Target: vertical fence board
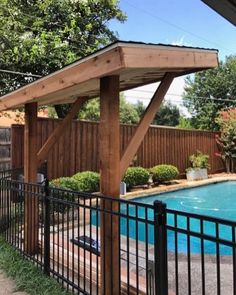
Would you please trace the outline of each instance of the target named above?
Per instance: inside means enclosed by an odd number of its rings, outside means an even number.
[[[182,175],[185,173],[185,169],[189,166],[188,159],[189,155],[199,150],[210,155],[211,173],[224,171],[224,166],[221,160],[214,155],[217,150],[217,146],[215,140],[215,135],[218,133],[213,132],[194,130],[187,130],[168,127],[152,126],[149,129],[142,144],[139,149],[134,164],[149,168],[155,165],[166,163],[177,166]],[[70,129],[60,139],[55,145],[49,155],[47,160],[48,164],[48,178],[54,178],[72,175],[79,171],[92,170],[99,171],[98,143],[98,123],[81,121],[79,122],[74,121]],[[23,144],[24,140],[23,135],[23,125],[13,125],[11,132],[12,141],[11,148],[12,168],[23,167]],[[38,150],[55,128],[60,120],[40,118],[38,121]],[[134,125],[121,125],[121,154],[123,152],[136,128]]]

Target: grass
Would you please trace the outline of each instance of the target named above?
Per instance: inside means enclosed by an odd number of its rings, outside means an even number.
[[[19,253],[18,253],[8,244],[4,240],[0,238],[0,269],[2,270],[10,277],[15,281],[16,287],[16,291],[24,291],[32,295],[67,295],[72,294],[62,289],[62,287],[54,279],[47,276],[31,262],[22,258]]]

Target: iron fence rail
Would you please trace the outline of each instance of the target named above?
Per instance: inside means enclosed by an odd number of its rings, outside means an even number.
[[[164,295],[170,294],[181,295],[205,295],[209,294],[236,295],[236,222],[207,216],[167,209],[165,204],[156,200],[153,205],[131,201],[111,198],[99,195],[65,190],[49,186],[48,180],[41,184],[31,184],[17,181],[20,171],[5,171],[0,173],[0,234],[25,257],[31,260],[48,275],[52,276],[66,288],[74,293],[85,294],[101,294],[101,288],[102,280],[106,280],[106,274],[101,274],[102,264],[102,250],[101,239],[102,241],[101,225],[102,215],[118,221],[118,241],[110,241],[118,244],[119,294]],[[37,230],[38,244],[38,251],[34,254],[28,254],[25,250],[24,244],[25,236],[25,196],[38,199],[38,226]],[[117,228],[113,225],[110,229],[110,237]],[[104,202],[111,205],[104,206]]]
[[[25,183],[12,179],[13,175],[4,173],[0,179],[0,221],[7,220],[0,227],[1,233],[9,243],[13,245],[23,256],[31,260],[47,274],[54,277],[67,289],[75,293],[88,294],[101,294],[101,259],[100,255],[101,249],[101,235],[100,224],[102,215],[108,216],[112,219],[117,218],[119,226],[119,233],[118,237],[119,251],[119,289],[119,294],[154,294],[154,274],[151,267],[154,262],[154,246],[148,242],[154,239],[154,218],[152,212],[153,206],[117,199],[112,199],[108,197],[71,191],[50,187],[48,181],[43,184],[33,184]],[[25,195],[37,198],[38,214],[38,251],[34,254],[28,254],[24,246],[25,238],[24,234],[25,226]],[[109,203],[113,206],[101,206],[102,202]],[[112,209],[116,207],[116,212]],[[111,231],[116,229],[111,227]],[[106,258],[106,251],[104,257]]]

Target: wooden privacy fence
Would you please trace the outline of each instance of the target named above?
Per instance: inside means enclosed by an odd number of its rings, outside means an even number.
[[[6,170],[10,169],[11,163],[11,128],[7,127],[0,127],[0,170]]]
[[[182,175],[189,164],[188,160],[189,155],[199,150],[210,156],[211,173],[219,172],[224,170],[223,161],[214,155],[218,151],[215,139],[216,132],[170,128],[158,126],[151,126],[148,131],[134,161],[135,165],[139,165],[148,168],[158,164],[171,164],[177,166]],[[98,130],[99,124],[95,122],[74,121],[71,126],[55,145],[49,154],[47,161],[48,173],[49,180],[55,178],[62,176],[69,176],[74,174],[79,171],[87,171],[85,170],[99,171],[98,151],[99,141]],[[12,168],[23,167],[23,155],[24,125],[12,125]],[[61,120],[56,119],[52,119],[38,118],[38,150]],[[135,130],[136,126],[132,125],[121,125],[121,152],[123,151]]]

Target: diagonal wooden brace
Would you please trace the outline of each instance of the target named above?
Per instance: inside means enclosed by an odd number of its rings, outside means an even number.
[[[50,150],[52,149],[54,145],[58,140],[65,132],[75,116],[76,116],[84,103],[84,102],[88,100],[87,96],[86,98],[78,98],[67,115],[63,120],[55,129],[46,141],[37,154],[37,159],[39,164],[40,163],[46,159]]]
[[[148,130],[149,126],[153,120],[155,115],[159,108],[176,74],[171,72],[166,74],[153,96],[134,134],[128,144],[121,158],[120,165],[120,175],[122,180],[124,175],[132,160],[137,152],[139,147],[143,140]]]

